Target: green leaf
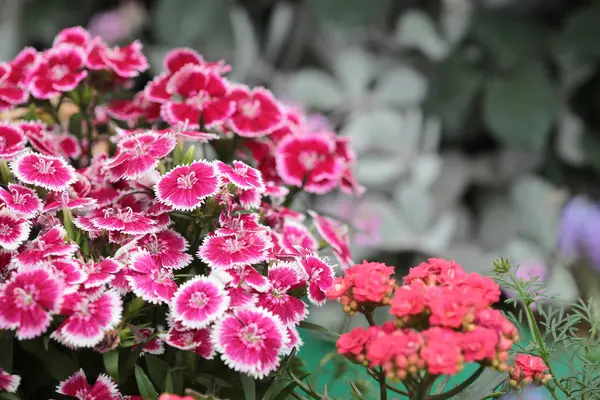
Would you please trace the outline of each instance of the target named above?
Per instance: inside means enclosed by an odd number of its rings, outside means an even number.
[[[167,375],[169,374],[170,368],[169,364],[163,360],[155,356],[146,353],[145,357],[148,373],[153,383],[161,390],[165,388]]]
[[[397,22],[395,37],[397,43],[403,46],[418,49],[428,57],[434,60],[439,60],[447,55],[449,48],[449,44],[438,34],[436,25],[429,15],[419,10],[409,10],[401,14]]]
[[[575,67],[600,56],[600,47],[596,38],[600,36],[600,7],[594,6],[581,8],[580,10],[569,15],[565,25],[561,32],[553,41],[552,46],[552,51],[555,57],[564,69],[569,69]]]
[[[473,17],[472,33],[477,42],[481,44],[485,52],[491,54],[495,66],[500,69],[514,67],[520,64],[527,64],[533,60],[537,60],[541,55],[544,48],[544,37],[546,33],[540,24],[533,19],[510,9],[492,10],[479,13]]]
[[[465,51],[458,51],[439,64],[437,71],[430,83],[428,96],[425,105],[426,109],[440,116],[446,132],[452,136],[457,136],[464,133],[464,122],[471,110],[471,106],[476,95],[479,91],[483,82],[483,73],[470,61]]]
[[[531,150],[541,150],[545,145],[558,108],[558,93],[550,79],[543,65],[539,62],[533,62],[516,71],[513,76],[505,78],[495,77],[489,82],[484,99],[483,112],[483,118],[492,135],[509,146],[521,147]]]
[[[290,391],[297,385],[293,380],[280,376],[282,377],[277,377],[265,392],[262,397],[262,400],[275,400],[281,393]]]
[[[255,382],[253,378],[243,373],[240,374],[240,379],[244,395],[245,400],[255,400],[256,398],[256,393]]]
[[[378,79],[373,95],[375,100],[398,107],[414,106],[420,104],[425,97],[427,90],[427,82],[424,76],[419,72],[414,69],[407,66],[400,66],[386,72],[382,77]]]
[[[196,149],[194,145],[190,145],[187,150],[183,156],[183,160],[182,164],[190,164],[194,161],[196,154]]]
[[[120,378],[119,385],[125,384],[133,372],[142,350],[143,350],[143,346],[138,346],[135,350],[131,351],[131,352],[127,358],[123,363],[120,368]]]
[[[388,10],[389,4],[389,0],[372,0],[368,1],[360,0],[309,0],[308,2],[315,16],[325,23],[341,28],[347,28],[360,26],[372,23],[384,17]]]
[[[480,399],[491,393],[506,380],[508,374],[506,373],[499,372],[490,368],[486,368],[473,385],[470,386],[460,393],[460,399]]]
[[[354,395],[355,395],[360,399],[364,399],[364,397],[361,391],[360,390],[353,381],[349,381],[349,383],[353,391]]]
[[[137,386],[141,396],[142,396],[143,400],[155,400],[158,398],[158,394],[155,389],[150,380],[141,367],[135,364],[135,375]]]
[[[292,99],[299,102],[307,108],[323,111],[331,111],[341,106],[344,102],[344,94],[338,84],[332,76],[320,70],[314,69],[303,69],[287,77],[284,81],[279,84],[279,92],[284,93]]]
[[[0,368],[10,373],[12,372],[13,361],[14,345],[14,340],[13,333],[9,331],[0,331]]]
[[[3,393],[0,393],[0,400],[20,400],[22,399],[18,396],[12,393],[5,392],[1,392]]]
[[[165,380],[165,385],[164,392],[167,393],[171,393],[171,394],[175,393],[174,390],[173,376],[172,371],[168,370],[170,371],[168,372]]]
[[[299,326],[301,328],[311,330],[316,332],[325,334],[326,335],[337,339],[338,338],[340,337],[340,334],[336,332],[330,330],[322,326],[306,321],[302,321]]]
[[[80,113],[75,113],[70,117],[69,122],[69,132],[79,138],[83,137],[82,136],[82,127],[83,121],[82,117]]]
[[[24,340],[19,342],[19,346],[24,350],[39,359],[44,365],[45,369],[52,377],[58,381],[61,381],[67,378],[77,370],[77,364],[70,356],[60,351],[50,343],[47,351],[45,350],[42,339],[36,339],[32,340]]]
[[[119,350],[117,349],[104,354],[103,357],[104,365],[107,372],[117,383],[119,379],[118,375],[119,361]]]

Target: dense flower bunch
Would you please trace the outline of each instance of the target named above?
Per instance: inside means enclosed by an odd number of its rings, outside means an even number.
[[[510,376],[510,383],[512,387],[519,388],[532,384],[537,385],[542,385],[547,383],[552,377],[547,366],[541,357],[524,354],[518,354],[514,360],[514,364],[509,368]]]
[[[498,311],[490,307],[500,299],[500,290],[493,280],[475,273],[468,274],[454,261],[433,258],[411,269],[401,285],[392,278],[395,269],[379,263],[365,262],[347,269],[343,277],[338,277],[327,294],[329,299],[340,299],[345,311],[352,314],[357,311],[363,313],[371,325],[367,328],[358,327],[342,335],[337,342],[338,352],[351,360],[374,370],[379,368],[389,380],[409,381],[408,387],[414,387],[413,383],[419,381],[424,373],[434,376],[442,374],[453,375],[462,370],[465,363],[476,362],[483,366],[490,366],[502,371],[508,370],[509,349],[518,338],[517,329]],[[392,319],[380,326],[374,323],[372,313],[375,308],[388,304]]]
[[[137,92],[133,81],[149,67],[138,41],[122,47],[110,47],[78,26],[60,31],[52,48],[42,52],[27,47],[12,61],[0,64],[0,110],[10,113],[11,120],[0,124],[0,334],[14,333],[16,342],[38,338],[46,346],[103,354],[120,350],[155,355],[168,354],[172,361],[178,351],[206,359],[218,357],[232,369],[262,379],[278,368],[281,358],[301,345],[297,327],[309,313],[304,294],[313,305],[322,305],[334,280],[332,265],[316,253],[327,242],[343,267],[351,264],[345,228],[335,220],[312,212],[306,215],[288,208],[298,190],[320,194],[336,189],[351,193],[363,191],[352,175],[354,156],[347,140],[327,130],[312,130],[302,113],[277,101],[268,90],[231,83],[224,77],[231,68],[223,62],[207,62],[192,49],[175,49],[164,57],[164,72]],[[58,393],[81,399],[123,399],[116,381],[107,375],[96,375],[89,382],[83,369],[75,369],[58,386]],[[0,389],[14,392],[19,385],[19,377],[0,368]],[[218,159],[195,159],[195,143],[203,148],[211,146]],[[25,381],[36,376],[16,360],[13,368]]]

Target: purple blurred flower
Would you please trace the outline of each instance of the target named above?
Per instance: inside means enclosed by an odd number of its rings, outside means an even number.
[[[543,387],[530,387],[532,388],[527,388],[520,392],[516,393],[511,393],[501,398],[504,400],[543,400],[550,399],[551,397],[548,391]]]
[[[576,197],[569,201],[564,208],[561,219],[558,243],[558,248],[562,255],[570,260],[574,260],[578,258],[586,258],[590,260],[592,265],[596,270],[600,271],[600,206],[580,197]]]
[[[88,28],[92,36],[99,36],[106,41],[112,43],[116,42],[128,36],[130,32],[130,28],[126,20],[124,20],[122,13],[118,10],[114,10],[96,14],[93,16],[89,23]]]
[[[533,278],[538,277],[537,282],[540,283],[545,282],[547,279],[549,274],[549,270],[545,263],[537,260],[533,260],[524,263],[520,265],[515,275],[518,278],[527,281],[531,280]],[[514,297],[516,293],[511,290],[503,289],[504,293],[509,297]],[[531,304],[531,308],[535,311],[536,306],[535,302]]]

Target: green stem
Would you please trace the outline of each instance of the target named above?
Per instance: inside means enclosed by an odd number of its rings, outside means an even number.
[[[386,383],[387,388],[392,391],[396,393],[400,394],[404,396],[409,397],[409,393],[395,387],[391,385]],[[371,370],[367,370],[368,374],[373,378],[377,380],[379,379],[379,377],[377,373]]]
[[[384,370],[381,368],[377,373],[377,377],[379,385],[380,391],[380,400],[387,400],[387,390],[386,375]],[[376,324],[373,317],[373,313],[370,311],[363,310],[362,312],[367,320],[370,326],[375,326]]]
[[[529,301],[523,301],[530,331],[537,345],[541,350],[541,357],[544,361],[550,373],[553,377],[557,388],[563,392],[568,397],[570,396],[570,392],[564,388],[553,371],[550,362],[550,352],[542,335],[532,310],[531,309]],[[509,275],[514,285],[518,290],[521,298],[527,298],[529,294],[524,293],[514,276]],[[556,397],[552,390],[549,389],[553,396]]]
[[[481,400],[485,400],[489,399],[500,398],[506,395],[508,393],[504,392],[494,392],[482,398]]]
[[[480,365],[476,372],[475,372],[468,378],[459,385],[448,391],[437,395],[424,396],[426,400],[442,400],[447,399],[461,392],[469,386],[475,382],[485,369],[485,365]]]

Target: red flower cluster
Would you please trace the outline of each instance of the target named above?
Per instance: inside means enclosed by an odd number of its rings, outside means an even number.
[[[510,376],[509,384],[517,389],[530,384],[541,385],[546,384],[552,377],[547,366],[541,357],[524,354],[519,354],[515,359],[513,365],[509,368]]]
[[[383,264],[365,262],[347,269],[344,277],[338,277],[328,292],[328,299],[339,299],[346,312],[353,313],[357,311],[369,315],[376,306],[390,305],[389,313],[397,318],[380,326],[360,327],[342,335],[337,343],[339,353],[370,368],[382,367],[389,379],[405,380],[408,375],[416,376],[422,369],[433,375],[444,374],[453,375],[461,370],[465,362],[477,362],[503,370],[507,369],[508,351],[517,338],[517,330],[501,313],[489,307],[500,299],[499,287],[490,279],[474,273],[469,275],[455,262],[434,258],[411,269],[400,287],[391,276],[395,270]]]

